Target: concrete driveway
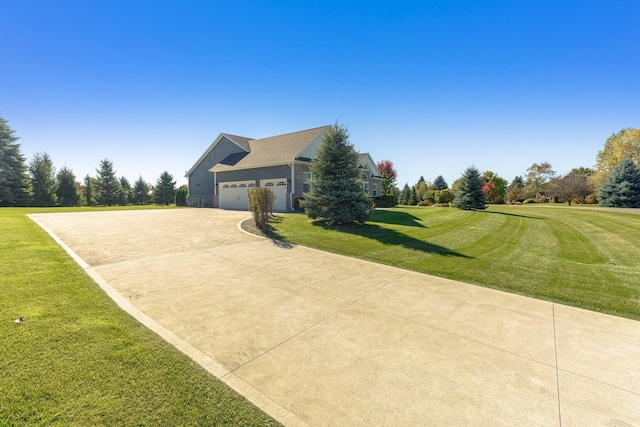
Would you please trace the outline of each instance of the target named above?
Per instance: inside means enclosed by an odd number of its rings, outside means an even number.
[[[241,232],[236,225],[249,214],[213,209],[177,209],[171,210],[98,212],[30,215],[62,244],[120,306],[285,425],[335,426],[416,425],[620,426],[640,425],[640,322],[610,316],[309,249],[279,244]]]

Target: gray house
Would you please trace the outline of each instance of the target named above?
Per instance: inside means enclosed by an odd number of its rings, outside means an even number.
[[[247,190],[252,187],[268,187],[274,192],[274,211],[292,211],[296,206],[296,200],[303,197],[303,193],[309,191],[309,182],[312,177],[308,167],[316,157],[316,152],[330,126],[323,126],[316,128],[260,139],[255,139],[222,133],[218,136],[187,173],[189,191],[187,202],[189,206],[222,208],[227,209],[248,210]],[[370,155],[366,153],[359,155],[363,186],[371,197],[380,197],[383,179]]]

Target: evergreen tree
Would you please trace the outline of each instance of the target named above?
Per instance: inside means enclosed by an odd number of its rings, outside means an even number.
[[[611,207],[619,207],[636,208],[640,207],[640,170],[631,159],[625,158],[619,164],[615,166],[606,180],[600,189],[597,196],[600,206]]]
[[[310,218],[323,220],[330,224],[341,224],[353,222],[363,222],[368,216],[371,202],[363,188],[359,168],[359,158],[358,154],[349,142],[349,136],[346,128],[336,123],[325,134],[321,145],[317,151],[317,160],[311,165],[312,179],[310,192],[305,194],[305,199],[302,203],[306,213]]]
[[[149,184],[144,181],[141,175],[134,183],[133,192],[133,197],[132,202],[139,205],[148,204],[151,199],[151,194],[150,196],[151,189]]]
[[[441,175],[439,175],[434,181],[433,186],[434,184],[434,190],[443,190],[448,188],[448,184],[447,183]]]
[[[84,190],[83,188],[85,203],[88,206],[95,206],[97,202],[97,195],[99,190],[97,180],[87,174],[84,179]]]
[[[411,194],[411,189],[408,185],[408,183],[405,183],[405,185],[400,193],[398,201],[398,204],[403,205],[408,205]]]
[[[115,171],[113,167],[113,163],[107,159],[100,160],[100,167],[97,171],[98,175],[98,193],[96,199],[98,204],[110,206],[115,205],[119,202],[120,183],[116,176]]]
[[[188,186],[184,184],[176,190],[176,200],[175,202],[177,206],[187,206]]]
[[[411,206],[415,206],[418,202],[417,193],[416,195],[416,190],[415,186],[413,186],[410,191],[409,198],[407,204]]]
[[[29,165],[29,173],[31,181],[32,195],[32,205],[44,207],[56,205],[56,198],[57,182],[55,174],[55,168],[50,157],[46,152],[42,153],[36,152],[33,157]]]
[[[80,203],[80,195],[76,181],[76,178],[71,169],[70,169],[65,166],[60,169],[57,175],[57,186],[56,195],[58,200],[58,204],[62,206],[78,206]]]
[[[0,206],[24,206],[28,205],[30,201],[29,180],[24,156],[20,153],[20,144],[16,142],[20,139],[14,135],[15,132],[9,127],[6,120],[0,117]]]
[[[118,199],[118,204],[122,205],[126,205],[132,202],[133,190],[129,181],[124,175],[119,178],[120,188]]]
[[[173,180],[173,176],[166,171],[164,171],[160,176],[157,181],[154,193],[156,203],[163,205],[168,205],[174,203],[175,199],[176,182]]]
[[[478,209],[486,209],[486,201],[485,194],[483,190],[484,181],[480,175],[479,171],[474,167],[469,167],[462,176],[458,184],[456,196],[453,201],[453,206],[463,210]]]

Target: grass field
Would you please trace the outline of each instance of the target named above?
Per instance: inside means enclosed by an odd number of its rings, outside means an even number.
[[[119,308],[50,237],[25,215],[29,213],[53,211],[61,213],[62,209],[24,209],[2,208],[0,212],[0,425],[204,425],[257,426],[278,425],[273,420]],[[24,315],[24,323],[16,325],[13,320]]]
[[[276,237],[289,242],[461,281],[634,319],[640,319],[640,215],[571,207],[556,207],[541,205],[492,206],[485,211],[463,211],[453,208],[405,207],[376,211],[365,224],[335,228],[327,228],[313,223],[303,214],[288,214],[280,216],[271,222]]]

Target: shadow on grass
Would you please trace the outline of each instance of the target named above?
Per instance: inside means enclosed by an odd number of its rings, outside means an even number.
[[[342,232],[353,234],[363,237],[377,240],[385,245],[395,245],[427,253],[431,253],[446,256],[453,256],[468,259],[472,257],[451,250],[443,246],[433,244],[378,225],[369,223],[353,225],[347,225],[336,227],[330,227],[325,224],[319,223],[314,223],[314,225],[326,228],[334,228]]]
[[[372,223],[332,226],[320,221],[312,222],[313,227],[319,227],[328,230],[351,234],[366,238],[377,240],[385,245],[394,245],[424,252],[446,256],[451,256],[469,259],[472,257],[451,250],[445,247],[429,243],[390,229]],[[287,241],[286,237],[281,235],[271,226],[266,237],[272,239],[273,243],[279,247],[286,248],[294,247],[294,245]],[[281,220],[277,218],[270,222],[277,223]],[[395,224],[398,222],[391,222],[390,223]],[[423,226],[418,224],[422,228]]]
[[[491,214],[495,214],[508,216],[524,218],[531,219],[535,219],[539,220],[545,218],[540,217],[523,215],[519,214],[510,213],[493,211],[487,210],[483,210],[485,211],[480,211],[478,212],[483,212]]]
[[[419,223],[419,218],[411,214],[405,212],[389,211],[374,211],[370,218],[366,222],[382,223],[415,227],[427,228],[423,224]]]

